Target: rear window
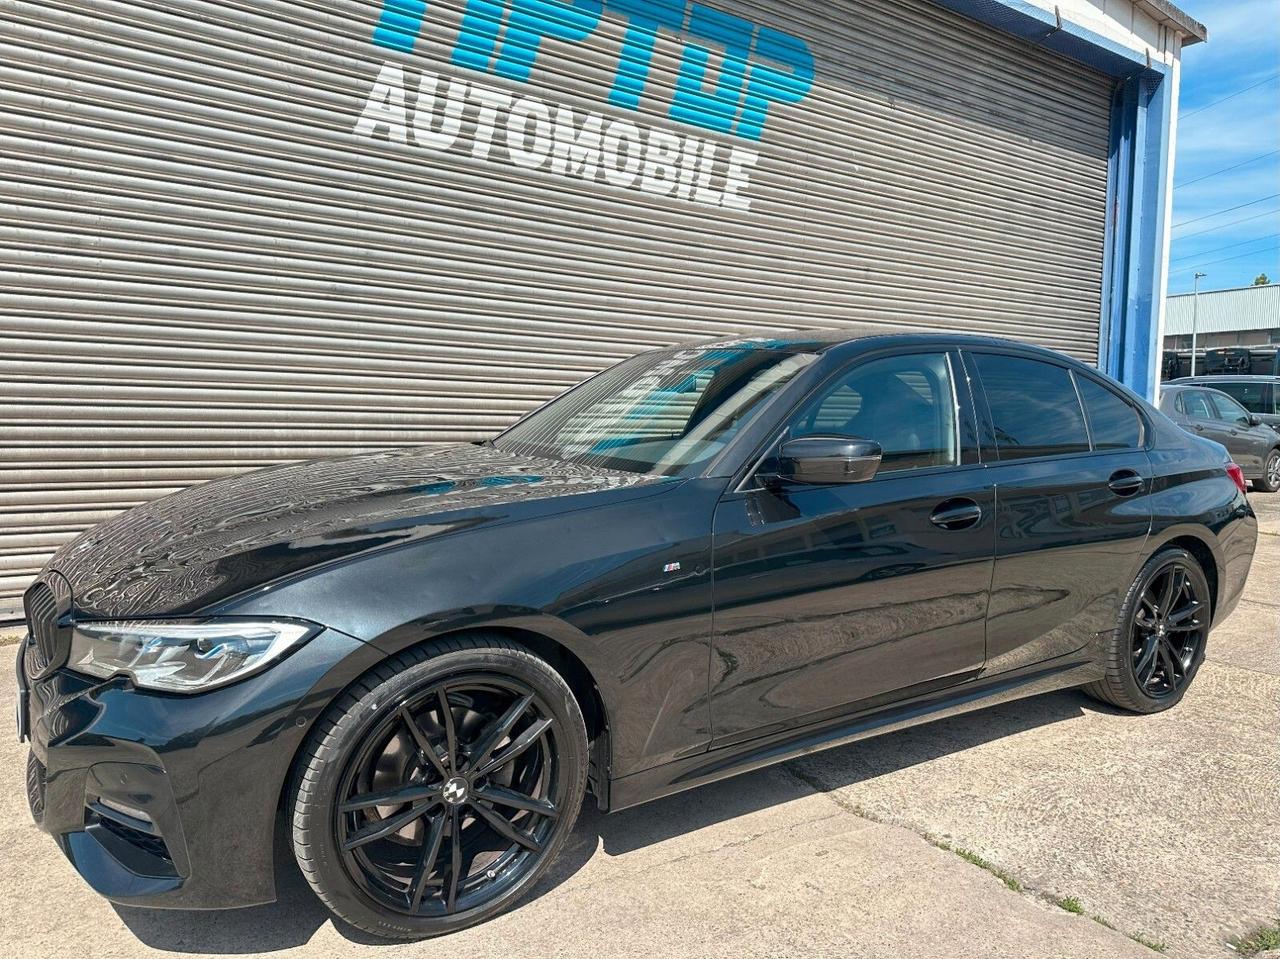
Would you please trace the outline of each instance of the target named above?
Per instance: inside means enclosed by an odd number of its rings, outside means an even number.
[[[1110,390],[1086,376],[1077,375],[1076,380],[1085,408],[1094,448],[1099,451],[1137,449],[1142,446],[1143,438],[1142,422],[1136,410],[1126,401]]]
[[[1066,369],[1052,364],[1020,357],[994,354],[973,354],[986,395],[993,421],[1000,460],[1010,460],[1088,452],[1090,447],[1084,416],[1071,375]]]

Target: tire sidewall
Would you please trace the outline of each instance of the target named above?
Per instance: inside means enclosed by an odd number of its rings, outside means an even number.
[[[1280,487],[1270,482],[1268,478],[1273,462],[1280,459],[1280,447],[1272,450],[1264,460],[1263,471],[1262,476],[1254,482],[1256,486],[1261,492],[1272,493],[1280,491]]]
[[[1134,672],[1132,657],[1132,634],[1135,612],[1142,596],[1152,580],[1164,569],[1174,563],[1181,564],[1194,579],[1197,595],[1202,596],[1206,611],[1212,607],[1207,578],[1197,560],[1188,552],[1180,548],[1166,548],[1155,555],[1145,564],[1126,597],[1118,622],[1117,640],[1121,645],[1125,665],[1121,680],[1129,697],[1141,712],[1150,713],[1164,711],[1178,704],[1193,682],[1205,657],[1211,623],[1204,627],[1205,635],[1200,642],[1182,685],[1171,695],[1159,698],[1148,695],[1138,682]]]
[[[343,919],[369,932],[395,938],[425,938],[448,933],[483,922],[508,909],[524,896],[556,858],[573,827],[585,792],[588,750],[583,717],[570,689],[552,668],[529,653],[501,648],[477,648],[440,653],[399,671],[351,703],[336,707],[335,724],[321,736],[303,769],[293,800],[294,847],[300,859],[308,858],[303,872],[327,905]],[[380,726],[406,697],[451,675],[493,673],[521,681],[532,689],[540,705],[555,720],[557,735],[556,778],[562,810],[537,865],[492,902],[446,917],[416,918],[392,912],[358,888],[347,872],[332,829],[338,788],[350,761],[366,737]]]

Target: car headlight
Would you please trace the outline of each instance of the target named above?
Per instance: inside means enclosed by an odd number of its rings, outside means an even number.
[[[171,692],[194,693],[236,682],[262,669],[315,635],[320,628],[312,624],[284,621],[246,621],[229,620],[197,622],[151,621],[84,623],[74,627],[68,666],[76,671],[102,679],[125,673],[140,687]]]

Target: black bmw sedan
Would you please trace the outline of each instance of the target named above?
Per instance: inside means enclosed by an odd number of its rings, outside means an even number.
[[[273,840],[282,829],[309,884],[336,915],[379,936],[410,938],[449,932],[490,918],[526,895],[563,845],[585,796],[612,811],[801,754],[1017,697],[1073,686],[1120,708],[1148,714],[1176,705],[1201,667],[1210,630],[1238,603],[1258,531],[1239,470],[1218,444],[1188,435],[1146,402],[1084,365],[1049,351],[981,337],[801,333],[650,352],[599,374],[486,443],[442,449],[410,449],[270,469],[197,487],[116,517],[61,549],[25,596],[30,633],[19,655],[19,733],[32,741],[28,780],[32,811],[88,883],[118,903],[216,909],[273,900]]]

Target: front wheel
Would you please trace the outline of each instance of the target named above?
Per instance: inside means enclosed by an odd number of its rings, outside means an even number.
[[[1257,491],[1269,493],[1280,491],[1280,447],[1271,451],[1265,461],[1262,476],[1252,483]]]
[[[1183,548],[1167,548],[1154,555],[1144,566],[1128,592],[1107,649],[1105,678],[1084,688],[1088,694],[1101,701],[1136,713],[1153,713],[1171,708],[1182,698],[1203,663],[1210,624],[1211,603],[1207,579],[1197,560]]]
[[[518,902],[553,861],[571,830],[585,791],[588,746],[583,718],[570,688],[548,664],[500,636],[469,636],[445,640],[400,654],[359,681],[321,719],[296,769],[292,808],[293,845],[300,867],[315,892],[337,916],[366,931],[385,938],[416,939],[455,931],[490,919]]]

